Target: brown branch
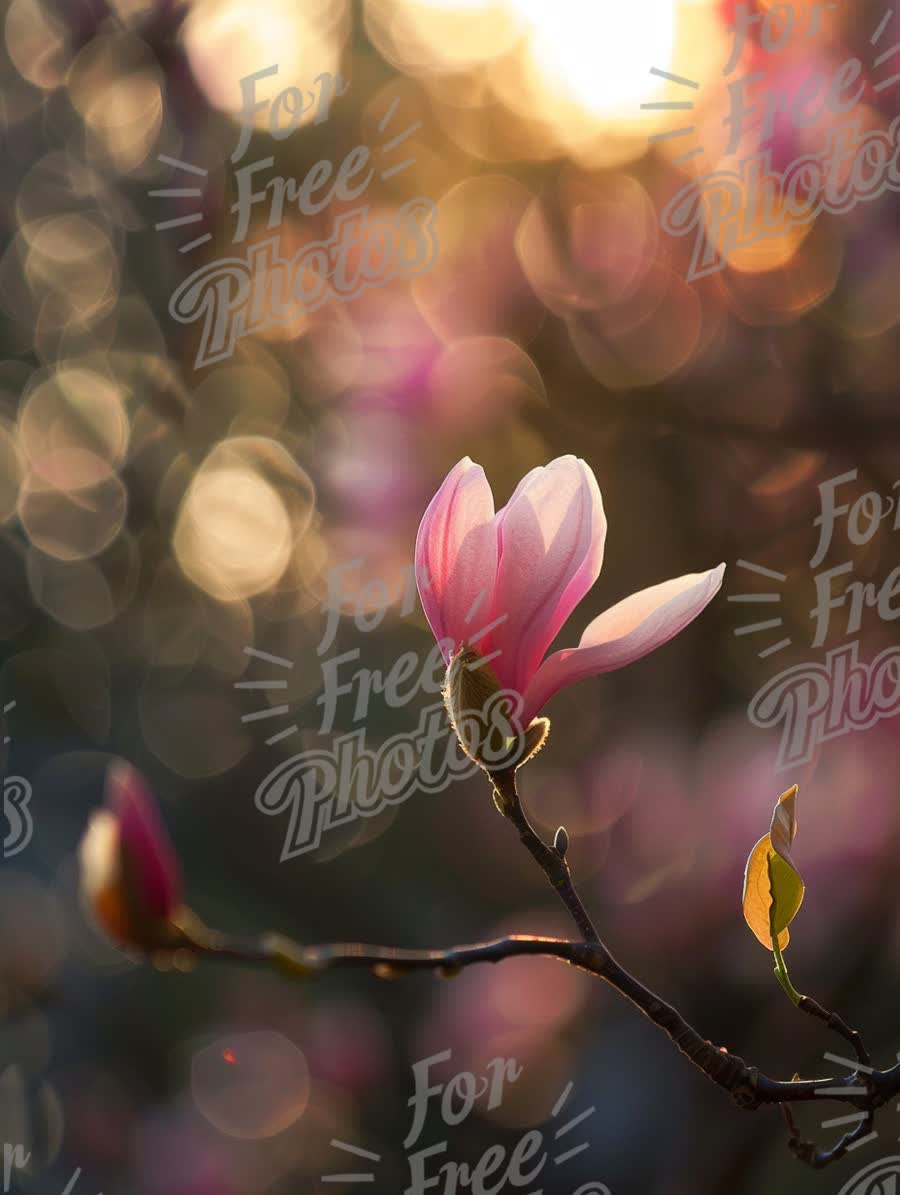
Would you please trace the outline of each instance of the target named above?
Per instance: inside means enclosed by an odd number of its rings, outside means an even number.
[[[449,979],[469,965],[500,962],[511,957],[536,956],[556,958],[604,980],[627,998],[664,1031],[701,1070],[748,1110],[785,1104],[834,1100],[864,1111],[876,1110],[900,1093],[900,1063],[887,1071],[872,1071],[862,1079],[857,1075],[781,1082],[761,1074],[742,1059],[708,1043],[683,1018],[616,963],[601,944],[531,936],[515,935],[477,944],[441,950],[404,949],[357,943],[302,946],[281,935],[267,935],[258,943],[244,943],[210,931],[184,944],[196,956],[268,965],[288,975],[311,978],[338,969],[364,969],[385,980],[417,972],[436,972]]]
[[[412,950],[354,943],[302,946],[280,935],[267,935],[259,942],[246,943],[185,923],[183,947],[196,956],[226,959],[270,966],[289,976],[311,977],[342,968],[366,969],[386,980],[419,971],[431,971],[450,979],[467,966],[521,956],[552,957],[599,977],[625,997],[666,1034],[683,1055],[746,1110],[780,1105],[790,1131],[789,1147],[796,1157],[817,1169],[839,1159],[870,1130],[875,1111],[900,1093],[900,1063],[884,1072],[871,1069],[869,1055],[858,1033],[809,997],[802,997],[798,1006],[852,1044],[860,1066],[852,1075],[806,1080],[781,1081],[760,1074],[756,1067],[704,1038],[672,1007],[641,983],[617,962],[600,938],[575,889],[566,858],[567,835],[561,827],[552,846],[546,845],[528,821],[517,791],[514,771],[491,774],[497,808],[510,821],[578,927],[582,941],[517,935],[445,950]],[[790,1105],[825,1100],[846,1104],[866,1115],[830,1150],[821,1150],[799,1136]]]
[[[818,1149],[814,1142],[804,1139],[800,1135],[789,1105],[784,1104],[782,1110],[791,1135],[788,1142],[788,1148],[798,1159],[815,1169],[820,1169],[841,1159],[858,1142],[871,1132],[874,1116],[874,1109],[869,1109],[860,1114],[860,1118],[853,1129],[842,1136],[836,1144],[829,1149]]]
[[[532,827],[521,805],[513,769],[507,772],[490,774],[490,778],[495,790],[497,808],[515,827],[523,844],[533,856],[571,915],[584,941],[597,944],[605,954],[598,934],[574,887],[564,853],[546,845]]]
[[[870,1101],[858,1112],[859,1118],[852,1129],[846,1133],[829,1149],[819,1149],[813,1141],[801,1137],[789,1105],[782,1105],[782,1110],[790,1133],[788,1147],[797,1158],[813,1168],[819,1169],[839,1160],[865,1138],[872,1134],[875,1110],[883,1100],[879,1100],[877,1105]],[[847,1081],[863,1087],[871,1096],[874,1091],[872,1081],[864,1076],[873,1074],[870,1055],[858,1031],[851,1029],[839,1015],[825,1009],[810,997],[802,996],[797,1007],[825,1023],[831,1029],[851,1044],[856,1055],[859,1066]]]
[[[829,1150],[819,1150],[814,1143],[800,1138],[785,1096],[785,1085],[761,1077],[744,1060],[702,1038],[674,1008],[659,999],[619,965],[602,942],[575,890],[564,852],[547,847],[529,824],[518,794],[514,769],[492,776],[498,809],[515,825],[521,839],[540,866],[572,916],[585,942],[594,943],[600,953],[598,974],[634,1003],[646,1016],[666,1032],[677,1048],[711,1079],[727,1090],[741,1107],[754,1108],[764,1101],[759,1094],[761,1086],[768,1102],[780,1102],[791,1132],[789,1147],[796,1157],[817,1169],[840,1159],[871,1130],[877,1097],[872,1085],[855,1073],[852,1078],[867,1101],[857,1124]],[[827,1027],[851,1044],[862,1071],[872,1073],[871,1059],[859,1032],[850,1028],[840,1015],[825,1009],[812,997],[801,996],[797,1008],[825,1023]],[[823,1098],[823,1083],[815,1083],[810,1097],[805,1090],[801,1098]],[[799,1098],[794,1083],[789,1084],[787,1095]],[[568,842],[563,827],[557,834],[557,841]]]
[[[803,996],[798,1005],[801,1010],[821,1020],[833,1031],[850,1043],[862,1068],[867,1070],[871,1065],[871,1058],[859,1032],[850,1028],[838,1014],[826,1010],[813,999],[807,996]]]

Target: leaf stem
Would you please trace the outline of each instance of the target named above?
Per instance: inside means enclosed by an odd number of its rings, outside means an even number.
[[[788,972],[778,940],[778,936],[773,933],[772,940],[775,963],[775,973],[781,985],[796,1007],[806,998],[795,990],[790,980]]]

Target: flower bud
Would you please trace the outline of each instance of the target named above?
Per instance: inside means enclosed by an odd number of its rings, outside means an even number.
[[[480,654],[465,645],[452,659],[448,668],[443,696],[450,720],[463,751],[470,759],[489,770],[495,761],[506,754],[508,742],[514,730],[505,720],[501,708],[499,722],[496,715],[504,697],[498,680],[489,665],[481,662]]]
[[[92,815],[79,849],[82,896],[99,927],[118,944],[145,953],[176,948],[188,943],[183,927],[191,916],[182,904],[180,869],[175,853],[159,819],[151,795],[137,772],[124,762],[116,762],[107,771],[105,790],[106,806]]]
[[[488,664],[483,662],[479,653],[465,645],[453,659],[448,668],[443,696],[450,720],[465,754],[490,774],[514,770],[533,757],[543,746],[549,734],[550,722],[545,718],[535,718],[524,732],[519,717],[523,703],[521,696],[509,690],[502,689],[496,676]]]

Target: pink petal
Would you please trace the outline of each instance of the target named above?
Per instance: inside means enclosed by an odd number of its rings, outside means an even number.
[[[497,514],[497,523],[498,529],[501,528],[510,510],[516,501],[520,496],[544,471],[545,466],[537,466],[531,470],[520,480],[507,503]]]
[[[118,823],[120,847],[126,867],[127,880],[135,886],[134,894],[147,914],[163,919],[167,918],[181,905],[181,881],[177,858],[159,817],[151,794],[138,772],[120,760],[109,767],[106,779],[106,801]]]
[[[522,720],[527,724],[560,689],[586,677],[616,670],[641,658],[664,644],[682,630],[701,613],[721,587],[725,566],[721,564],[710,572],[685,575],[635,593],[612,607],[593,620],[585,631],[578,647],[557,652],[548,658],[540,668],[526,691]]]
[[[500,554],[492,620],[506,616],[492,633],[491,643],[501,654],[492,665],[505,686],[523,694],[541,660],[570,613],[599,577],[607,528],[601,496],[594,474],[583,461],[567,455],[529,473],[519,485],[509,503],[498,516]]]
[[[453,468],[432,500],[422,519],[416,540],[415,557],[418,586],[425,614],[447,662],[463,641],[472,639],[488,622],[495,582],[498,550],[493,495],[482,468],[466,457]],[[476,645],[481,649],[485,641],[483,636]]]

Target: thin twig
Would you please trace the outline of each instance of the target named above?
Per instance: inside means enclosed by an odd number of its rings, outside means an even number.
[[[832,1030],[847,1041],[852,1047],[859,1062],[867,1069],[871,1067],[871,1057],[863,1042],[862,1038],[859,1032],[850,1028],[840,1016],[823,1008],[817,1001],[807,996],[802,996],[797,1006],[803,1011],[822,1021]]]
[[[874,1115],[874,1109],[868,1109],[860,1118],[852,1130],[843,1135],[837,1143],[829,1149],[820,1149],[811,1141],[801,1138],[797,1132],[796,1125],[789,1121],[792,1133],[787,1146],[796,1158],[815,1169],[821,1169],[843,1158],[856,1142],[860,1141],[871,1132]]]
[[[469,966],[524,956],[552,957],[599,977],[622,994],[664,1030],[704,1073],[750,1111],[760,1107],[831,1100],[865,1111],[876,1110],[900,1093],[900,1063],[887,1071],[873,1071],[862,1081],[855,1075],[783,1082],[763,1075],[745,1061],[705,1041],[674,1010],[616,963],[602,945],[551,938],[514,935],[481,943],[442,950],[414,950],[355,943],[302,946],[281,935],[267,935],[258,943],[244,943],[217,933],[209,933],[185,945],[197,956],[272,966],[283,973],[312,978],[337,969],[363,969],[385,980],[417,972],[436,972],[449,979]],[[706,1067],[712,1055],[716,1064]]]
[[[750,1111],[766,1106],[781,1106],[790,1131],[789,1147],[796,1157],[817,1169],[838,1160],[871,1129],[875,1111],[900,1093],[900,1063],[884,1072],[871,1069],[869,1056],[859,1034],[808,996],[797,1006],[851,1043],[861,1066],[852,1076],[782,1082],[760,1074],[756,1067],[702,1037],[673,1006],[667,1004],[620,965],[603,942],[576,892],[565,856],[566,835],[557,836],[562,848],[549,847],[533,829],[521,804],[513,771],[491,775],[497,806],[518,832],[519,838],[540,867],[579,929],[580,941],[519,935],[443,950],[411,950],[354,943],[302,946],[280,935],[268,935],[258,942],[243,942],[213,931],[184,928],[184,948],[194,955],[270,966],[290,976],[312,977],[340,968],[364,968],[386,980],[419,971],[431,971],[450,979],[468,966],[520,956],[550,956],[599,977],[634,1004],[648,1019],[661,1028],[680,1051],[713,1082],[728,1092],[739,1106]],[[820,1150],[800,1137],[789,1105],[825,1100],[846,1104],[864,1113],[854,1128],[829,1150]]]
[[[574,888],[568,864],[563,856],[546,844],[533,829],[523,808],[518,794],[514,770],[508,772],[491,774],[491,780],[499,797],[498,806],[506,817],[515,827],[522,842],[535,859],[574,920],[584,941],[595,943],[603,948],[598,933]]]

